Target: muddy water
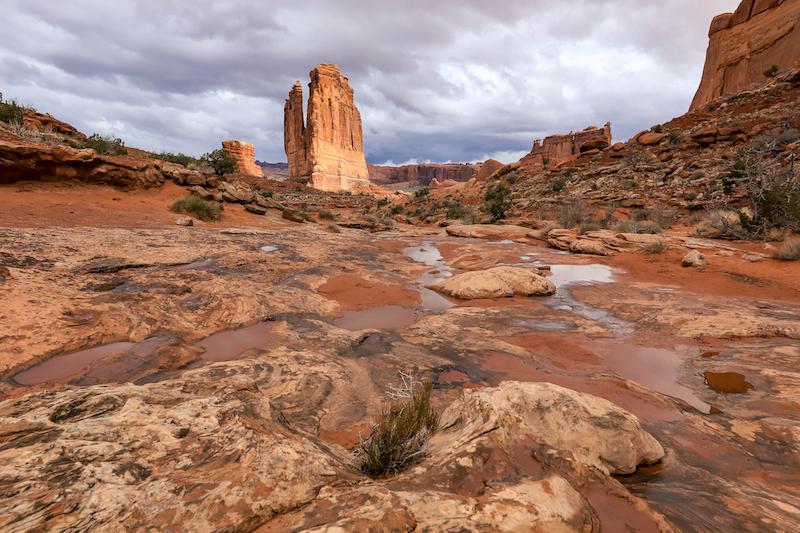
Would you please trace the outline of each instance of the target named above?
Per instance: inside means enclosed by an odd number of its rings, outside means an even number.
[[[437,283],[452,276],[452,269],[444,260],[443,256],[436,246],[428,241],[419,246],[409,247],[403,250],[404,256],[415,262],[431,267],[416,279],[417,289],[422,299],[422,310],[429,312],[441,312],[457,305],[450,300],[425,286]]]
[[[410,326],[416,322],[417,316],[414,310],[407,307],[396,305],[386,305],[369,309],[345,312],[342,317],[338,318],[333,321],[334,325],[341,328],[353,331],[358,331],[368,329],[391,330],[395,330]]]
[[[739,373],[731,372],[719,373],[706,371],[704,374],[705,381],[708,387],[718,393],[731,394],[741,394],[753,389],[753,385],[745,380],[745,376]]]
[[[275,337],[273,324],[266,322],[261,322],[254,325],[234,330],[216,333],[198,342],[197,345],[205,350],[200,359],[205,362],[212,362],[227,361],[239,358],[244,353],[253,349],[264,349],[274,343]]]
[[[118,342],[79,351],[58,355],[13,376],[12,380],[18,384],[28,386],[52,382],[63,381],[75,376],[79,376],[94,364],[104,359],[113,357],[123,354],[129,354],[130,357],[139,358],[150,355],[164,342],[164,338],[152,338],[139,343],[127,342]]]

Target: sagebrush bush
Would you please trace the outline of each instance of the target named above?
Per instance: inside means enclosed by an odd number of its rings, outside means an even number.
[[[318,215],[319,219],[323,220],[327,220],[331,221],[336,219],[336,217],[333,213],[329,211],[324,209],[320,209],[318,213]]]
[[[22,124],[24,116],[24,107],[18,104],[15,100],[5,101],[1,92],[0,95],[0,122],[3,122],[11,124]]]
[[[208,165],[209,165],[218,176],[222,176],[233,173],[237,170],[237,166],[235,158],[226,151],[221,149],[218,149],[203,155],[201,159]]]
[[[199,162],[197,158],[180,153],[160,152],[162,153],[153,153],[152,156],[157,159],[173,163],[179,164],[187,168],[190,164]]]
[[[359,468],[367,475],[374,478],[394,474],[401,471],[422,458],[426,452],[428,439],[437,430],[439,423],[439,416],[431,403],[432,383],[429,381],[412,389],[411,397],[394,403],[383,409],[379,420],[372,428],[367,438],[362,440],[354,452]]]
[[[170,208],[174,212],[189,213],[195,215],[199,220],[209,221],[218,220],[221,215],[221,207],[218,203],[207,201],[195,194],[190,194],[174,202]]]
[[[795,261],[800,260],[800,238],[794,238],[784,242],[784,244],[773,253],[773,258],[784,261]]]
[[[573,228],[583,222],[585,217],[583,203],[579,200],[572,200],[562,205],[559,210],[557,217],[557,221],[560,226],[568,229]]]
[[[668,245],[663,241],[658,241],[651,243],[647,244],[644,248],[644,252],[651,255],[665,253],[668,249]]]
[[[492,221],[495,222],[505,218],[507,211],[512,207],[511,194],[511,190],[503,184],[497,184],[489,187],[485,195],[484,211],[488,213],[492,217]]]
[[[95,133],[79,143],[79,148],[86,149],[94,149],[98,154],[107,155],[125,155],[129,152],[125,147],[124,142],[119,138],[109,136],[105,136]]]

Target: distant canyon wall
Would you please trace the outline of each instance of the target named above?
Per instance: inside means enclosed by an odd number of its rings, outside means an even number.
[[[397,167],[368,165],[370,180],[377,184],[388,185],[413,182],[423,186],[428,186],[435,180],[439,182],[449,181],[464,182],[472,178],[476,173],[481,165],[477,164],[419,164],[417,165],[406,165]]]
[[[743,0],[734,13],[721,14],[713,19],[709,32],[709,44],[701,83],[691,105],[690,111],[702,106],[718,97],[737,92],[766,82],[775,72],[769,71],[777,66],[777,72],[789,69],[800,62],[800,0]]]
[[[583,154],[604,149],[611,145],[612,139],[611,124],[607,123],[601,128],[591,126],[579,132],[571,132],[565,135],[554,135],[541,140],[535,140],[531,152],[521,160],[526,166],[557,167],[578,158]]]

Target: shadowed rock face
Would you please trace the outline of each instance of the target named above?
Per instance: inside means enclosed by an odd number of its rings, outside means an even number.
[[[263,174],[262,168],[256,164],[255,157],[255,153],[253,144],[235,140],[222,141],[222,148],[232,156],[236,161],[237,167],[237,171],[242,174],[261,177]]]
[[[565,135],[556,135],[548,137],[543,140],[535,140],[531,152],[522,161],[529,165],[547,166],[556,167],[570,161],[577,159],[580,155],[593,150],[602,150],[610,146],[612,139],[610,122],[600,128],[591,126],[577,133],[571,132]]]
[[[740,91],[754,85],[768,81],[765,73],[775,65],[779,72],[789,69],[800,60],[800,0],[743,0],[735,12],[721,15],[713,19],[709,32],[709,44],[702,81],[691,105],[691,111],[698,108],[718,97]]]
[[[290,178],[307,180],[309,186],[326,191],[366,191],[370,189],[369,175],[363,150],[362,127],[360,113],[354,102],[354,92],[346,77],[341,74],[337,65],[321,64],[311,72],[310,94],[306,123],[303,122],[303,107],[302,86],[299,80],[292,89],[285,103],[284,120],[285,148],[289,163]]]

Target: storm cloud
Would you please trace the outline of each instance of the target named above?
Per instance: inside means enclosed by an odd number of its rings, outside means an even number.
[[[474,161],[494,157],[510,162],[529,150],[534,138],[612,121],[615,138],[619,140],[685,112],[699,83],[711,17],[736,8],[737,0],[646,2],[639,0],[577,0],[566,2],[535,0],[410,0],[384,1],[358,0],[293,2],[234,0],[180,0],[98,1],[2,0],[5,34],[0,43],[0,92],[67,121],[84,131],[121,136],[129,145],[157,151],[178,151],[198,155],[217,147],[223,138],[237,138],[254,142],[259,160],[283,161],[283,102],[295,79],[307,83],[309,69],[321,62],[338,63],[352,83],[363,118],[366,156],[371,163],[419,161]]]

